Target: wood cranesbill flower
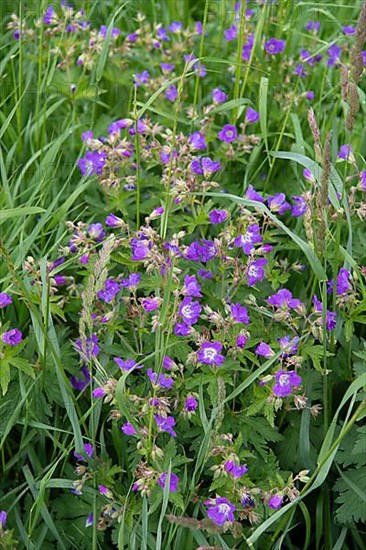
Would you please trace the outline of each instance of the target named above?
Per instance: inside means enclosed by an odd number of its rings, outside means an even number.
[[[236,323],[240,323],[249,324],[249,317],[247,307],[243,306],[238,302],[238,303],[230,305],[231,315],[233,319]]]
[[[272,55],[276,55],[284,51],[286,45],[286,41],[277,39],[275,38],[271,38],[265,42],[265,49],[267,53]]]
[[[272,305],[277,308],[286,309],[295,309],[303,306],[302,302],[298,299],[293,298],[292,292],[287,289],[280,289],[278,292],[268,297],[267,302],[268,304]]]
[[[206,364],[213,366],[218,366],[222,365],[225,360],[225,358],[221,353],[223,346],[221,342],[215,341],[211,342],[207,341],[202,343],[197,355],[199,363]]]
[[[21,343],[23,339],[22,333],[19,329],[15,328],[8,331],[7,331],[2,334],[2,338],[3,342],[9,345],[14,346],[15,346]]]
[[[3,510],[1,511],[0,512],[0,531],[3,530],[6,524],[7,520],[7,512]]]
[[[113,360],[122,371],[123,369],[126,373],[135,369],[142,369],[144,365],[137,365],[136,361],[132,359],[128,359],[124,360],[118,357],[114,357]]]
[[[264,267],[269,261],[265,258],[261,258],[249,263],[246,270],[246,274],[247,282],[248,286],[254,286],[258,282],[263,280],[265,276],[265,272]]]
[[[218,224],[222,223],[226,220],[228,216],[228,212],[224,210],[215,209],[209,213],[209,217],[211,224]]]
[[[116,280],[110,278],[105,281],[103,289],[97,293],[98,298],[103,301],[107,303],[112,302],[116,295],[120,290],[120,286]]]
[[[302,382],[302,378],[294,371],[289,371],[279,370],[275,375],[276,382],[272,389],[274,394],[278,397],[286,397],[290,395],[293,391],[293,389],[299,387]]]
[[[245,116],[245,120],[246,122],[251,124],[256,122],[259,121],[260,117],[259,112],[255,111],[253,108],[249,107],[248,108]]]
[[[223,127],[217,135],[219,140],[227,143],[231,143],[237,139],[237,132],[236,127],[230,124],[227,124],[223,126]]]
[[[121,430],[125,435],[132,436],[136,435],[137,433],[135,429],[132,425],[131,423],[127,422],[121,426]]]
[[[148,369],[147,374],[152,384],[152,385],[164,388],[170,389],[174,384],[174,380],[170,377],[163,374],[158,375],[157,373],[152,371],[152,369]]]
[[[169,491],[172,492],[176,492],[178,489],[179,477],[175,474],[171,472],[170,475]],[[167,481],[168,476],[168,472],[163,472],[158,480],[158,484],[164,489],[165,489]]]
[[[195,132],[189,136],[189,143],[191,146],[192,150],[201,150],[207,148],[207,145],[205,141],[205,136],[200,132]]]
[[[182,291],[184,295],[194,297],[202,297],[201,288],[201,287],[198,282],[196,276],[192,276],[186,275],[184,279],[184,284],[183,291]]]
[[[218,88],[216,88],[212,90],[212,95],[213,103],[215,104],[219,104],[225,102],[228,98],[227,94],[226,94],[221,90]]]
[[[186,258],[193,261],[200,262],[204,263],[212,259],[216,256],[217,252],[216,246],[215,246],[214,242],[206,239],[202,239],[199,241],[195,241],[190,244],[186,252]]]
[[[103,151],[88,151],[83,158],[78,159],[78,165],[83,176],[90,176],[94,174],[100,175],[104,167],[107,157],[106,153]]]
[[[184,408],[186,412],[195,412],[198,406],[198,402],[195,398],[194,396],[190,395],[191,396],[187,396],[187,397],[185,400]]]
[[[264,358],[269,358],[275,355],[275,353],[269,345],[264,342],[260,342],[256,348],[255,350],[255,354],[261,356],[266,357]]]
[[[227,460],[224,465],[225,471],[229,473],[234,479],[238,479],[247,473],[248,469],[247,465],[237,465],[234,461],[230,460]]]
[[[254,244],[262,242],[262,237],[260,233],[260,228],[258,224],[251,224],[247,229],[245,233],[235,238],[234,243],[235,247],[241,247],[244,253],[247,255],[251,254],[254,250]]]
[[[0,308],[3,308],[11,304],[12,303],[12,299],[11,296],[5,293],[0,293]]]
[[[93,456],[94,450],[93,446],[89,443],[85,443],[87,444],[84,444],[84,451],[86,456],[90,458]],[[84,456],[79,453],[75,451],[74,450],[73,455],[74,457],[81,461],[85,461],[85,456]]]
[[[350,276],[351,276],[350,272],[344,268],[340,268],[338,275],[336,279],[336,294],[339,296],[345,294],[351,290]],[[328,287],[327,292],[332,294],[334,285],[334,280],[332,279],[327,283]]]
[[[235,519],[234,517],[234,513],[232,513],[236,511],[236,506],[230,503],[226,497],[220,497],[218,496],[214,499],[210,499],[204,502],[205,505],[208,506],[207,513],[208,517],[217,525],[221,526],[228,522],[232,523]]]
[[[275,494],[269,499],[268,503],[268,507],[272,509],[276,510],[280,508],[283,502],[283,496],[280,494]]]
[[[189,326],[194,325],[198,321],[200,314],[202,310],[201,306],[198,301],[193,301],[191,297],[185,297],[180,305],[179,310],[179,314],[182,318],[185,324]]]
[[[173,429],[176,423],[174,417],[170,416],[164,417],[156,413],[154,416],[157,427],[159,431],[168,433],[173,437],[177,437],[176,433]]]

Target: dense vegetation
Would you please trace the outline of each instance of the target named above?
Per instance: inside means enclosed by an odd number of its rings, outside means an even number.
[[[0,445],[1,453],[0,548],[55,549],[312,549],[338,550],[365,549],[366,493],[366,363],[365,131],[366,2],[180,0],[41,2],[3,2],[1,6],[0,217]]]

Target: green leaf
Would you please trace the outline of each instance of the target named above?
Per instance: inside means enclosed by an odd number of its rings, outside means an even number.
[[[9,362],[6,360],[2,360],[0,364],[0,384],[2,391],[3,397],[6,394],[10,380],[10,369]]]
[[[342,524],[347,524],[359,521],[366,522],[366,469],[348,469],[346,472],[342,472],[338,466],[338,471],[341,477],[336,483],[334,489],[339,494],[335,501],[340,505],[336,511],[336,517],[338,522]]]
[[[10,219],[23,216],[27,216],[44,212],[46,211],[42,208],[38,207],[17,207],[19,208],[6,209],[1,211],[0,216],[0,224]]]
[[[33,368],[31,364],[25,359],[17,357],[10,357],[8,360],[10,364],[23,372],[29,376],[33,378],[35,378],[35,373]]]

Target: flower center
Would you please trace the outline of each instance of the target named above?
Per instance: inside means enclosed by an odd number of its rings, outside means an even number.
[[[204,351],[204,355],[205,359],[212,360],[214,360],[216,356],[217,351],[213,348],[206,348]]]
[[[279,383],[281,386],[285,386],[289,384],[289,376],[286,374],[281,374],[279,378]]]

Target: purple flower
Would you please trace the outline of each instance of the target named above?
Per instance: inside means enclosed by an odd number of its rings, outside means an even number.
[[[164,369],[170,370],[174,367],[175,363],[174,362],[170,357],[166,356],[164,356],[162,365]]]
[[[201,291],[201,287],[198,282],[196,276],[192,276],[186,275],[184,281],[183,293],[188,296],[197,297],[202,297]]]
[[[90,224],[88,228],[88,234],[91,238],[95,240],[100,241],[104,238],[105,234],[103,227],[101,223],[96,223],[94,224]]]
[[[272,295],[267,299],[267,303],[281,309],[294,309],[298,308],[303,305],[301,301],[297,299],[294,299],[292,293],[287,289],[280,289],[278,292]]]
[[[86,455],[90,458],[91,458],[94,452],[94,448],[93,447],[90,443],[86,443],[85,445],[84,443],[84,451]],[[75,451],[74,450],[73,456],[79,460],[81,461],[85,461],[85,457]]]
[[[224,465],[225,469],[230,475],[236,479],[238,479],[244,475],[248,470],[247,465],[240,465],[234,464],[236,463],[231,460],[227,460]]]
[[[94,134],[93,131],[87,131],[83,133],[81,137],[83,142],[90,140],[92,140],[94,138]]]
[[[201,35],[202,33],[203,27],[202,22],[199,21],[195,23],[195,30],[198,35]]]
[[[242,349],[245,347],[247,340],[247,336],[244,334],[239,334],[236,339],[236,343],[235,344],[237,348]]]
[[[254,261],[248,264],[246,271],[247,283],[249,287],[254,286],[258,282],[263,280],[265,276],[264,266],[268,263],[267,259],[263,258]]]
[[[104,285],[104,289],[102,290],[97,293],[98,298],[107,303],[111,302],[119,291],[120,287],[116,280],[112,279],[107,279]]]
[[[235,126],[229,124],[225,124],[218,134],[218,136],[219,140],[228,143],[230,143],[236,140],[237,136],[237,131]]]
[[[334,44],[327,50],[327,54],[329,57],[327,64],[328,66],[332,66],[337,65],[340,63],[341,48],[336,44]]]
[[[202,309],[198,301],[193,301],[191,297],[185,297],[182,302],[179,308],[179,314],[182,318],[185,324],[190,326],[194,324],[198,321]]]
[[[245,121],[248,123],[253,123],[257,122],[260,118],[260,117],[259,113],[250,107],[248,107],[245,118]]]
[[[206,177],[221,169],[221,165],[219,161],[213,161],[208,157],[203,157],[202,159],[200,158],[193,160],[190,166],[192,173],[199,175],[203,175]]]
[[[174,334],[178,336],[186,336],[190,335],[192,331],[192,327],[183,323],[176,323],[175,327],[174,328]]]
[[[316,183],[316,180],[314,176],[310,170],[305,168],[303,171],[303,175],[305,179],[311,183]]]
[[[269,358],[275,355],[275,353],[269,345],[263,342],[260,342],[256,348],[255,350],[255,354],[261,356],[266,357],[264,358]]]
[[[359,187],[362,191],[366,191],[366,171],[361,171],[359,175]]]
[[[286,211],[292,207],[286,201],[286,197],[284,193],[278,193],[278,194],[268,197],[267,202],[268,205],[271,211],[276,212],[280,214],[282,214]]]
[[[12,299],[8,294],[4,293],[0,293],[0,308],[3,308],[11,304],[12,303]]]
[[[48,6],[46,11],[44,15],[43,21],[45,25],[49,25],[55,22],[54,19],[55,17],[56,19],[56,13],[53,7],[52,5]]]
[[[207,144],[206,144],[204,135],[200,132],[194,132],[194,133],[190,135],[189,140],[192,150],[201,150],[207,148]]]
[[[308,91],[306,94],[306,98],[310,101],[312,101],[314,99],[315,95],[313,91]]]
[[[132,258],[130,258],[134,261],[140,261],[146,258],[149,252],[149,242],[145,240],[133,239],[132,238],[131,244],[132,254]]]
[[[2,334],[2,338],[3,342],[9,344],[7,345],[15,346],[21,343],[23,338],[22,333],[19,329],[15,328],[8,331],[7,331]]]
[[[167,34],[167,29],[166,29],[161,26],[159,26],[159,27],[157,30],[157,36],[159,40],[165,41],[169,41],[170,39]]]
[[[80,339],[75,342],[75,348],[78,352],[82,360],[87,361],[94,357],[98,355],[99,351],[98,338],[94,332],[91,336],[86,338],[85,347],[83,347],[82,340]]]
[[[136,87],[138,87],[149,82],[150,75],[148,71],[146,70],[145,70],[140,74],[135,74],[134,77],[134,83]]]
[[[198,406],[198,403],[194,396],[190,395],[191,396],[187,396],[184,407],[186,412],[195,412]]]
[[[179,477],[175,474],[171,472],[170,474],[170,478],[169,491],[172,492],[176,492],[178,488]],[[165,489],[168,476],[168,472],[163,472],[158,480],[158,484],[164,489]]]
[[[248,40],[243,46],[242,53],[242,59],[248,62],[249,62],[251,57],[254,43],[254,35],[253,34],[249,35]]]
[[[266,52],[272,55],[273,54],[277,54],[281,53],[285,49],[286,43],[284,40],[278,40],[274,38],[270,38],[265,44],[265,48]]]
[[[286,357],[292,355],[296,354],[298,351],[298,346],[299,338],[300,337],[296,336],[290,340],[290,336],[285,336],[283,337],[278,339],[277,341],[279,342],[281,351],[282,351],[282,356]]]
[[[248,255],[252,253],[254,249],[254,244],[262,242],[262,238],[260,234],[260,228],[258,224],[251,224],[247,229],[244,235],[240,235],[234,239],[234,245],[237,247],[242,247],[244,254]]]
[[[275,510],[279,509],[281,507],[283,500],[283,499],[282,495],[278,494],[275,494],[269,499],[268,503],[268,507]]]
[[[171,85],[165,90],[165,96],[169,101],[173,102],[177,99],[178,95],[178,91],[176,87],[177,86]],[[170,158],[170,153],[169,156]]]
[[[174,380],[170,377],[163,374],[158,375],[157,373],[152,371],[152,369],[148,369],[147,374],[150,380],[153,385],[170,389],[174,384]]]
[[[232,24],[229,28],[225,30],[224,34],[226,41],[228,41],[229,42],[234,40],[237,36],[237,28],[235,24]]]
[[[259,193],[255,191],[252,185],[249,185],[246,191],[245,197],[249,200],[256,201],[262,203],[266,200],[259,194]]]
[[[351,284],[349,280],[351,275],[349,271],[344,268],[340,268],[339,273],[337,277],[336,284],[336,291],[337,295],[342,295],[347,293],[351,288]],[[333,279],[328,282],[328,293],[333,293],[334,281]]]
[[[175,65],[174,64],[166,63],[160,63],[160,66],[163,72],[165,73],[169,73],[171,72],[175,69]]]
[[[122,425],[121,429],[124,434],[129,436],[133,436],[137,434],[136,430],[135,429],[132,425],[131,423],[127,422],[126,423]]]
[[[183,23],[175,21],[173,21],[168,28],[173,33],[178,33],[182,30],[183,26]]]
[[[241,497],[241,503],[244,508],[254,507],[255,506],[255,502],[252,498],[250,493],[249,492],[245,492]]]
[[[336,326],[336,316],[335,312],[332,312],[328,310],[326,312],[326,329],[332,331]],[[315,311],[322,314],[322,302],[319,301],[316,295],[314,295],[313,298],[313,303],[315,307]],[[322,315],[319,320],[322,325]]]
[[[227,94],[226,94],[221,90],[218,88],[216,88],[212,90],[212,95],[213,103],[215,104],[219,104],[225,102],[228,98]]]
[[[136,369],[142,369],[144,365],[137,365],[136,361],[135,361],[131,359],[124,360],[118,357],[114,357],[113,359],[119,368],[127,372]]]
[[[87,517],[85,524],[85,526],[86,528],[92,526],[94,522],[94,514],[92,513],[90,513]]]
[[[171,436],[176,437],[177,435],[173,428],[175,426],[176,422],[174,418],[175,417],[170,416],[164,417],[156,413],[154,416],[157,426],[158,430],[160,431],[169,433]]]
[[[210,499],[204,502],[205,505],[208,506],[207,514],[210,519],[217,525],[221,526],[228,522],[234,522],[235,518],[233,513],[236,509],[236,507],[228,501],[228,499],[224,497],[217,497],[214,499]]]
[[[105,221],[105,224],[110,227],[117,228],[122,227],[123,223],[123,220],[115,215],[115,214],[112,213],[108,215]]]
[[[237,304],[232,304],[230,305],[231,313],[232,317],[236,323],[240,323],[249,324],[249,317],[247,308],[239,303],[235,303]]]
[[[214,242],[209,240],[202,239],[199,241],[195,241],[189,245],[186,254],[186,258],[189,260],[200,262],[199,261],[204,263],[212,259],[216,256],[217,252]]]
[[[106,394],[106,392],[104,388],[102,387],[96,387],[92,392],[92,396],[95,398],[100,398],[105,396]]]
[[[292,196],[292,200],[296,203],[291,206],[291,213],[293,217],[300,217],[305,214],[305,213],[307,209],[307,204],[305,199],[304,196]]]
[[[104,151],[97,152],[99,151],[88,151],[85,156],[78,160],[78,165],[83,176],[90,176],[94,174],[100,175],[105,164],[107,156]]]
[[[306,26],[305,28],[310,31],[315,33],[319,31],[320,27],[320,22],[318,21],[310,21]]]
[[[154,311],[154,310],[158,309],[160,304],[160,300],[157,298],[143,298],[141,301],[143,309],[148,312]]]
[[[197,355],[199,362],[205,364],[219,366],[225,361],[225,357],[220,353],[223,347],[221,343],[217,341],[211,342],[207,341],[202,343]]]
[[[356,32],[356,28],[352,26],[343,26],[342,29],[343,33],[347,35],[354,35]]]
[[[222,223],[227,219],[228,215],[227,211],[215,209],[209,213],[209,217],[212,224],[218,224]]]
[[[139,273],[132,273],[127,279],[123,279],[121,282],[121,286],[127,288],[131,291],[135,290],[137,287],[141,279],[141,274]]]
[[[0,531],[3,530],[6,524],[7,520],[7,515],[6,511],[0,511]]]
[[[213,273],[211,271],[203,269],[200,269],[198,272],[198,276],[204,279],[212,279],[213,277]]]
[[[88,369],[85,365],[81,368],[81,372],[83,376],[82,378],[77,378],[76,376],[72,376],[69,378],[71,386],[76,390],[81,391],[82,391],[89,385],[91,377]]]
[[[351,144],[346,144],[341,146],[339,151],[337,154],[338,157],[343,160],[347,160],[351,161],[353,158],[353,152]]]
[[[110,490],[105,486],[101,484],[97,486],[99,487],[98,488],[99,492],[102,496],[108,497],[106,498],[111,498],[112,496],[112,494]]]

